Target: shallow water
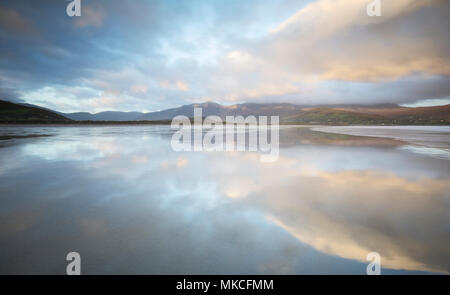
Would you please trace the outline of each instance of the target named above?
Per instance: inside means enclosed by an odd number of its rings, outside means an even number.
[[[406,148],[416,153],[428,154],[432,156],[443,158],[450,159],[450,126],[329,126],[325,127],[312,128],[313,130],[334,133],[361,136],[370,136],[390,138],[406,141],[411,144]]]
[[[172,132],[168,126],[0,127],[0,170],[0,273],[65,273],[67,252],[80,252],[83,274],[331,274],[365,274],[367,253],[375,251],[381,255],[382,273],[450,272],[450,161],[444,156],[435,156],[448,148],[442,144],[450,141],[448,130],[421,130],[394,128],[361,133],[372,137],[364,137],[311,131],[306,127],[281,127],[279,159],[272,163],[261,163],[258,152],[173,152],[170,143]],[[434,152],[427,150],[418,153],[414,148],[433,148]]]

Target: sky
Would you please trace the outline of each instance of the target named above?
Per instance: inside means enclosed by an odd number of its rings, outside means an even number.
[[[67,0],[0,0],[0,99],[36,104],[63,112],[87,111],[96,112],[108,110],[149,112],[197,102],[213,101],[227,105],[246,102],[266,103],[271,102],[286,102],[300,104],[362,104],[395,103],[410,106],[428,106],[450,104],[450,0],[381,0],[381,16],[367,16],[366,8],[373,0],[166,0],[145,1],[141,0],[81,0],[81,16],[70,17],[66,14]]]

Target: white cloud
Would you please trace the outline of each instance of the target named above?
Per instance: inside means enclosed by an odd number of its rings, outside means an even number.
[[[446,22],[450,6],[442,1],[431,1],[403,0],[382,2],[382,17],[369,17],[366,13],[367,0],[318,0],[307,5],[272,29],[265,37],[238,50],[232,50],[222,59],[218,69],[213,76],[210,89],[216,97],[232,101],[249,100],[286,100],[288,96],[297,95],[297,102],[301,103],[315,96],[315,103],[330,103],[329,91],[323,88],[328,86],[328,81],[337,81],[350,92],[355,86],[354,82],[360,82],[356,86],[360,88],[370,84],[379,85],[386,82],[399,80],[420,74],[424,76],[450,76],[450,41],[445,30],[439,30],[435,27]],[[378,102],[398,102],[398,97],[391,97],[386,101],[386,92],[381,90]],[[335,102],[349,102],[347,93],[332,93],[334,97],[343,96]],[[377,102],[376,95],[368,92],[367,99],[372,102]],[[429,24],[429,16],[435,17],[433,24]],[[364,103],[365,98],[361,97],[359,102]]]

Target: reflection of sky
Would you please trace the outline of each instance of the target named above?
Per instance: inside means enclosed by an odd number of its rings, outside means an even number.
[[[307,145],[281,145],[280,159],[273,163],[261,163],[257,153],[186,152],[178,153],[171,151],[167,127],[136,127],[48,128],[43,132],[54,135],[46,138],[21,139],[0,149],[1,168],[0,173],[0,273],[63,273],[66,265],[65,256],[70,251],[80,251],[84,273],[365,273],[365,257],[369,251],[380,252],[385,273],[392,272],[387,269],[450,272],[449,215],[450,168],[446,161],[420,155],[393,146],[342,145],[343,139],[339,139],[339,145],[316,143],[311,139]],[[43,130],[36,128],[26,130],[37,134]]]
[[[361,136],[370,136],[390,138],[407,141],[418,146],[409,146],[408,150],[422,154],[427,154],[431,156],[443,159],[450,159],[450,126],[329,126],[325,127],[314,128],[314,130],[342,134]]]

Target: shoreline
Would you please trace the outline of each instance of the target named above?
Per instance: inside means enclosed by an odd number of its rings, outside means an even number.
[[[151,125],[170,126],[172,122],[170,121],[77,121],[73,122],[37,122],[33,123],[19,122],[14,122],[8,123],[0,122],[0,126],[30,126],[28,127],[39,126],[69,127],[76,126],[134,126]],[[306,126],[311,127],[315,126],[344,127],[356,126],[367,127],[385,127],[392,126],[390,127],[403,126],[450,126],[450,123],[446,124],[435,124],[431,123],[421,124],[413,124],[409,123],[401,124],[389,124],[385,123],[375,124],[348,124],[344,123],[340,124],[329,124],[317,122],[306,123],[302,122],[296,123],[280,123],[279,126]],[[193,123],[191,125],[199,125]],[[228,125],[223,123],[220,125]],[[236,125],[242,125],[241,123]]]

